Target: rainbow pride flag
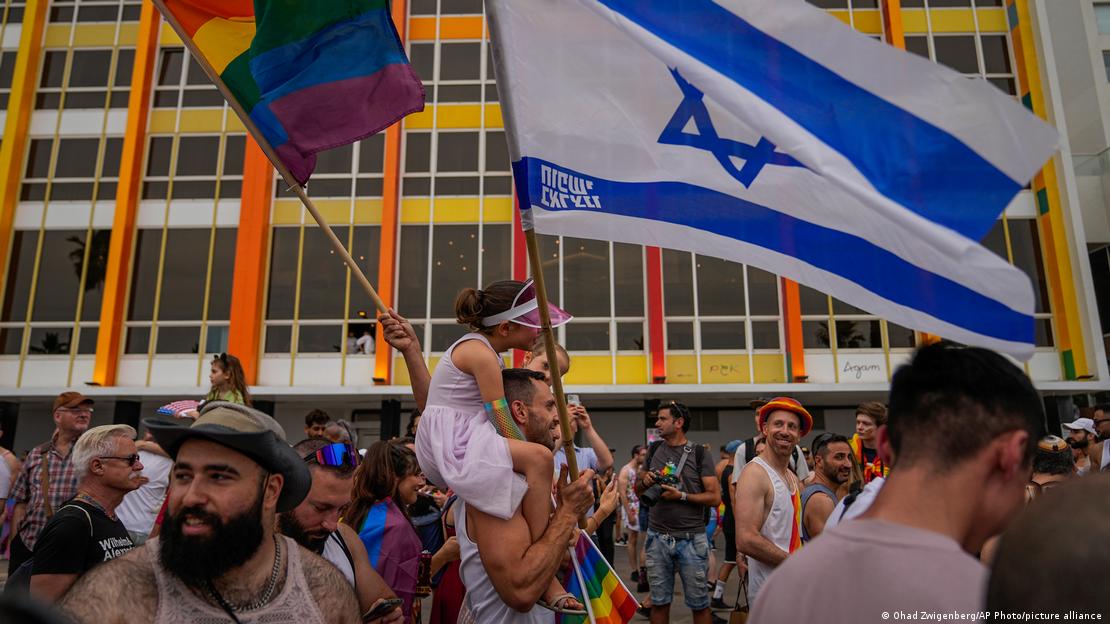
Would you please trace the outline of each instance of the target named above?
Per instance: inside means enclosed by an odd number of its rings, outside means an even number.
[[[572,568],[565,581],[565,588],[587,606],[588,616],[562,616],[557,620],[562,624],[577,624],[588,621],[598,624],[627,624],[636,613],[638,602],[631,592],[627,589],[607,561],[589,538],[584,534],[580,534],[577,542],[572,551]]]
[[[195,56],[199,55],[209,74],[238,113],[261,144],[263,139],[297,182],[303,185],[314,171],[316,152],[348,144],[379,132],[401,118],[424,107],[424,87],[409,65],[392,20],[387,0],[153,0]]]

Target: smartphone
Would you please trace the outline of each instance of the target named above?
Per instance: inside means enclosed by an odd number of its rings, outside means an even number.
[[[391,612],[402,604],[402,600],[398,598],[393,598],[389,599],[385,599],[381,601],[362,616],[364,622],[380,618]]]
[[[566,394],[566,405],[580,405],[581,403],[579,395],[575,394]]]

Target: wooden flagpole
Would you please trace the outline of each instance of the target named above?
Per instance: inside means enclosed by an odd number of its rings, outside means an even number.
[[[288,168],[281,160],[251,118],[189,36],[173,14],[165,5],[163,0],[152,0],[162,15],[175,31],[196,62],[200,64],[202,68],[243,123],[249,133],[263,151],[287,185],[296,192],[299,199],[325,235],[332,247],[344,262],[380,312],[387,312],[387,307],[344,245],[339,239],[307,194],[305,189],[294,178]]]
[[[558,411],[563,447],[571,481],[577,480],[579,473],[564,391],[558,365],[558,355],[548,307],[548,300],[537,241],[530,213],[523,212],[530,204],[530,199],[522,194],[518,184],[515,189],[521,208],[521,222],[524,233],[538,303],[546,354],[551,367],[552,384]],[[498,43],[500,36],[497,2],[485,2],[490,32],[490,44],[498,90],[501,95],[500,101],[504,126],[511,162],[517,163],[521,158],[516,135],[509,81],[504,70],[503,60]],[[584,529],[586,522],[584,516],[579,519],[579,526]]]

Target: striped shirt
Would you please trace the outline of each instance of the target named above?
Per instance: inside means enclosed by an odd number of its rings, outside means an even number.
[[[70,455],[62,456],[55,447],[56,432],[49,442],[40,445],[31,450],[12,489],[11,496],[17,503],[27,503],[26,515],[18,530],[18,534],[28,549],[33,550],[39,534],[48,519],[42,492],[42,474],[44,455],[49,452],[49,497],[52,510],[56,510],[77,493],[77,478],[70,460]]]

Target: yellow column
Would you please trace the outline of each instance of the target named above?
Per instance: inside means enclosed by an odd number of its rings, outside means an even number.
[[[49,0],[28,0],[25,7],[20,41],[13,74],[2,144],[0,148],[0,237],[0,261],[4,262],[4,271],[0,272],[0,298],[6,291],[7,268],[13,232],[13,223],[19,197],[31,113],[33,109],[36,84],[42,59],[43,36]]]
[[[1037,217],[1045,270],[1048,279],[1057,348],[1060,354],[1064,378],[1071,380],[1086,377],[1089,373],[1074,277],[1059,189],[1059,179],[1055,169],[1055,160],[1049,160],[1034,180],[1032,189],[1036,197]],[[1016,62],[1016,71],[1022,103],[1037,115],[1047,120],[1048,116],[1035,45],[1028,0],[1007,0],[1007,13]]]
[[[157,52],[160,18],[152,3],[146,2],[142,6],[138,32],[119,175],[119,180],[105,282],[93,376],[93,382],[102,386],[115,386],[119,357],[122,345],[137,210],[140,198],[143,165],[154,63]]]

